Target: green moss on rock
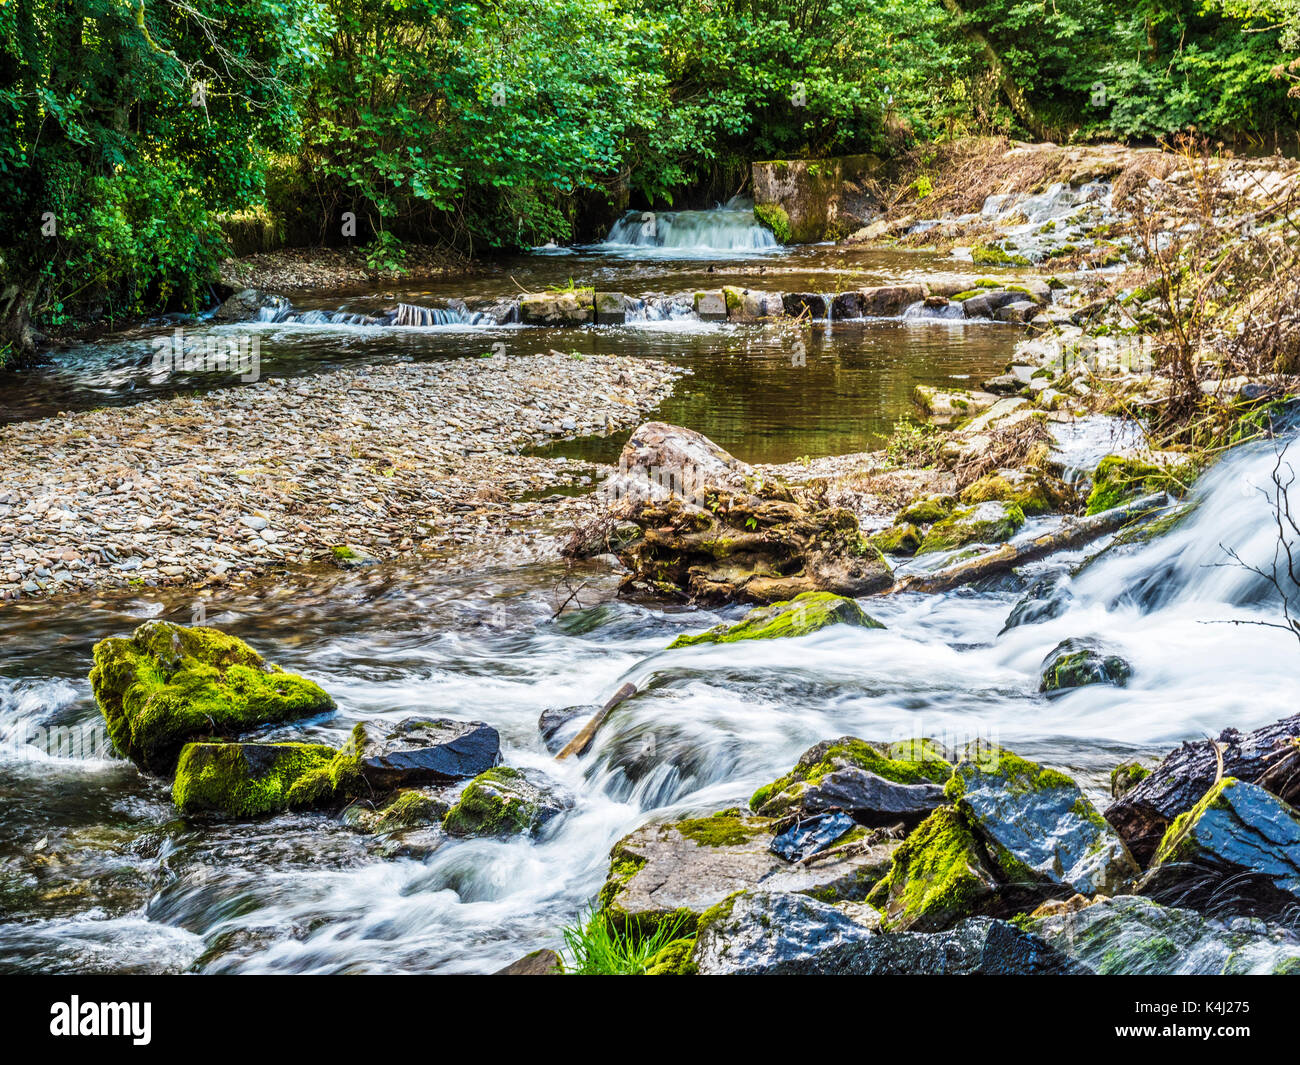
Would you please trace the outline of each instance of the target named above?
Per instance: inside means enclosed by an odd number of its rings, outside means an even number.
[[[997,883],[984,863],[982,849],[955,807],[939,807],[903,843],[895,853],[890,871],[868,897],[868,901],[882,910],[886,926],[892,930],[941,931],[965,917],[982,912],[996,896]]]
[[[908,523],[902,523],[876,533],[870,537],[872,544],[886,554],[906,556],[914,555],[919,548],[923,538],[921,530],[915,525]]]
[[[672,823],[679,834],[701,846],[715,847],[736,846],[746,843],[757,836],[770,835],[772,827],[768,822],[754,820],[738,808],[730,808],[707,817],[687,819]]]
[[[352,798],[358,779],[354,773],[355,756],[346,749],[340,751],[326,745],[297,743],[253,744],[251,743],[190,743],[181,752],[173,785],[173,801],[181,813],[188,816],[258,817],[291,809],[309,808]]]
[[[838,740],[816,745],[804,754],[790,772],[755,791],[749,802],[750,809],[765,816],[777,816],[795,803],[804,790],[838,769],[854,765],[888,780],[905,784],[930,783],[941,784],[948,780],[953,768],[938,745],[929,740],[915,740],[892,744],[874,743],[851,737],[844,737]]]
[[[1117,507],[1140,496],[1157,492],[1168,492],[1180,496],[1185,490],[1185,484],[1193,478],[1196,472],[1194,464],[1189,463],[1173,468],[1164,468],[1139,459],[1110,454],[1101,460],[1093,474],[1093,486],[1087,501],[1087,514],[1092,515]]]
[[[833,624],[842,623],[868,628],[884,627],[863,611],[854,600],[826,592],[805,592],[792,600],[774,603],[751,610],[739,623],[730,626],[723,624],[698,634],[678,636],[668,647],[672,649],[702,644],[732,643],[744,640],[765,639],[804,636]]]
[[[914,502],[900,512],[897,517],[897,522],[918,525],[930,525],[943,520],[952,513],[956,501],[950,496],[931,496]]]
[[[759,224],[769,229],[779,244],[787,244],[791,241],[792,233],[789,216],[785,209],[778,204],[760,204],[754,207],[754,215]]]
[[[498,766],[480,774],[469,783],[443,820],[444,827],[449,834],[459,836],[505,836],[534,834],[563,808],[561,800],[539,788],[523,771],[503,766]]]
[[[973,543],[994,544],[1008,540],[1022,528],[1026,520],[1024,512],[1015,503],[986,502],[970,508],[959,510],[932,526],[924,538],[918,554],[953,550]]]
[[[108,638],[94,645],[90,683],[115,747],[147,771],[169,773],[184,743],[200,738],[237,736],[262,726],[299,719],[332,710],[336,704],[316,683],[268,664],[242,640],[210,628],[180,626],[170,622],[150,621],[137,628],[130,638]]]
[[[697,940],[693,937],[674,939],[661,948],[646,965],[643,975],[695,975],[698,970],[691,957]]]

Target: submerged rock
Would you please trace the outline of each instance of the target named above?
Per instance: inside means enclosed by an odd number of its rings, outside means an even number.
[[[592,719],[602,708],[600,704],[590,704],[556,708],[548,708],[539,716],[538,727],[543,743],[549,753],[558,754],[577,733],[584,723]]]
[[[926,739],[892,744],[874,743],[847,736],[819,743],[803,753],[793,769],[770,784],[758,789],[750,799],[750,808],[763,817],[777,817],[793,812],[805,816],[836,808],[845,810],[862,823],[891,824],[901,820],[911,820],[935,807],[942,798],[941,788],[953,771],[940,746]]]
[[[1166,906],[1141,896],[1122,896],[1111,899],[1101,899],[1077,908],[1063,907],[1048,913],[1035,912],[1024,926],[1050,945],[1102,975],[1199,975],[1279,973],[1300,965],[1300,941],[1279,927],[1249,927],[1210,920],[1189,909]]]
[[[601,913],[613,927],[649,933],[665,919],[684,920],[683,931],[691,932],[699,915],[737,891],[761,885],[765,889],[811,894],[820,898],[861,899],[887,869],[897,842],[864,837],[839,852],[796,865],[772,852],[774,820],[747,816],[735,809],[705,817],[646,826],[625,837],[612,848],[610,873],[600,893]]]
[[[1080,639],[1067,639],[1058,644],[1045,658],[1041,670],[1040,692],[1054,693],[1094,684],[1108,684],[1121,687],[1126,685],[1132,674],[1132,668],[1122,657],[1108,650],[1096,641]]]
[[[1279,913],[1300,905],[1300,812],[1259,786],[1228,777],[1214,785],[1198,804],[1177,818],[1169,828],[1156,853],[1151,867],[1139,886],[1138,891],[1166,902],[1177,902],[1203,908],[1251,913]]]
[[[885,628],[851,599],[825,592],[809,592],[798,595],[792,601],[775,603],[753,609],[739,623],[732,625],[722,624],[699,634],[679,636],[669,645],[670,649],[700,644],[731,643],[739,641],[803,636],[837,623],[867,628]]]
[[[335,701],[313,682],[268,664],[242,640],[210,628],[189,628],[163,621],[150,621],[138,627],[130,638],[108,638],[94,645],[90,684],[115,747],[147,772],[169,773],[185,743],[198,738],[234,737],[260,727],[313,716],[335,709]]]
[[[958,510],[931,526],[918,550],[918,554],[952,550],[971,544],[996,544],[1008,540],[1022,528],[1025,522],[1025,515],[1019,506],[998,501],[990,501],[971,507]]]
[[[765,892],[745,892],[728,900],[701,918],[692,959],[699,973],[710,975],[1029,975],[1082,974],[1089,971],[1038,938],[1000,920],[973,918],[950,930],[936,933],[880,933],[854,914],[803,896]]]
[[[496,765],[500,759],[500,739],[497,730],[485,723],[438,719],[407,718],[392,727],[379,722],[366,722],[358,725],[354,733],[361,775],[374,790],[383,791],[403,786],[449,782],[473,777]]]
[[[1104,812],[1108,821],[1116,828],[1140,862],[1149,861],[1174,818],[1196,806],[1221,775],[1256,784],[1294,806],[1300,803],[1300,715],[1295,715],[1244,734],[1235,729],[1224,730],[1215,740],[1184,744],[1170,753],[1153,771],[1125,793]]]
[[[1125,889],[1141,871],[1120,838],[1070,777],[993,747],[959,763],[945,789],[948,797],[983,841],[1002,882],[1020,888],[1047,892],[1060,887],[1084,895],[1115,894]]]
[[[378,809],[369,809],[358,804],[351,807],[344,813],[344,821],[352,827],[364,832],[378,834],[416,828],[440,825],[451,805],[438,791],[425,788],[401,790],[390,800]]]
[[[1073,597],[1068,587],[1068,583],[1059,576],[1049,576],[1035,580],[1011,610],[999,635],[1019,626],[1035,624],[1062,616],[1068,609]]]
[[[283,811],[341,803],[357,794],[361,786],[354,753],[347,748],[340,751],[325,745],[298,743],[205,743],[189,743],[181,752],[172,789],[173,800],[181,814],[232,817],[258,817]]]
[[[490,836],[535,835],[550,821],[573,806],[573,798],[540,773],[501,766],[488,770],[473,779],[447,814],[443,823],[448,833],[455,836]]]

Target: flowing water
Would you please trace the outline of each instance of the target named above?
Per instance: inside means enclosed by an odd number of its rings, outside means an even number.
[[[560,568],[538,565],[449,577],[400,562],[355,573],[301,571],[207,605],[207,622],[247,639],[270,660],[318,680],[340,704],[336,715],[269,733],[340,744],[356,721],[432,714],[487,721],[500,730],[507,764],[542,769],[575,795],[576,805],[535,840],[446,841],[433,829],[366,837],[321,814],[284,816],[248,824],[197,826],[176,819],[166,787],[78,739],[95,734],[99,718],[86,681],[93,642],[156,616],[188,623],[192,605],[184,594],[159,592],[7,606],[0,621],[0,971],[483,972],[560,940],[559,929],[578,918],[602,883],[612,842],[645,821],[740,804],[819,740],[848,733],[882,741],[926,734],[952,744],[983,736],[1072,773],[1100,802],[1108,770],[1123,758],[1162,753],[1181,740],[1257,726],[1293,711],[1298,644],[1288,632],[1241,622],[1272,621],[1278,610],[1261,580],[1227,563],[1226,546],[1261,564],[1272,558],[1271,444],[1235,451],[1199,482],[1187,518],[1161,540],[1055,557],[1005,581],[942,596],[905,595],[864,602],[887,629],[835,627],[798,640],[664,650],[673,637],[741,613],[672,609],[617,600],[612,576],[593,570],[580,607],[552,616],[565,595]],[[935,375],[968,361],[973,328],[856,324],[820,391],[763,399],[762,353],[725,350],[731,331],[663,333],[623,329],[628,351],[673,355],[701,367],[688,386],[716,391],[668,401],[686,424],[745,440],[747,418],[794,434],[775,450],[860,447],[845,426],[878,375],[914,373],[917,337],[930,344]],[[1101,635],[1134,665],[1128,688],[1089,687],[1050,700],[1036,693],[1041,659],[1061,638]],[[640,693],[614,711],[586,757],[559,765],[547,754],[536,727],[543,709],[602,702],[628,680]],[[374,356],[404,339],[356,340],[351,329],[303,327],[315,340],[283,357],[326,364]],[[1082,467],[1110,445],[1105,425],[1082,425],[1063,444]],[[466,354],[466,331],[419,331],[421,356]],[[1003,628],[1030,585],[1047,604],[1040,621]],[[839,394],[849,397],[826,433],[818,408]],[[710,405],[735,392],[736,405],[708,423]]]

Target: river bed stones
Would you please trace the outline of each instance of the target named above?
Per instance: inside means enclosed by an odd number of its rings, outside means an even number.
[[[571,327],[590,324],[594,321],[595,305],[593,292],[589,290],[568,291],[524,294],[519,301],[519,320],[525,325],[552,327]]]
[[[954,550],[972,544],[999,544],[1011,538],[1022,528],[1026,519],[1023,511],[1017,504],[991,500],[972,507],[957,510],[930,527],[917,550],[917,555]]]
[[[791,771],[773,782],[758,789],[750,799],[750,809],[762,817],[782,817],[792,813],[802,817],[840,808],[864,824],[888,824],[919,819],[942,802],[942,786],[952,773],[952,766],[941,747],[929,740],[904,741],[896,744],[872,743],[849,735],[817,744],[805,751]]]
[[[425,784],[442,783],[474,777],[495,766],[500,761],[500,738],[497,730],[484,722],[464,721],[443,718],[432,720],[411,717],[391,727],[379,722],[363,722],[354,731],[359,770],[366,782],[377,791]]]
[[[679,636],[669,645],[669,649],[705,644],[724,644],[747,640],[800,637],[836,624],[843,624],[864,628],[885,628],[851,599],[823,592],[807,592],[787,602],[779,602],[753,609],[739,622],[733,625],[722,624],[698,634]]]
[[[90,674],[91,686],[115,748],[147,772],[169,773],[184,743],[199,737],[234,737],[263,726],[305,718],[334,710],[335,702],[316,683],[269,664],[242,640],[211,628],[180,626],[166,621],[149,621],[138,627],[130,637],[102,639],[93,649],[94,665]]]
[[[1085,796],[1075,782],[1062,773],[1042,767],[1002,749],[986,747],[958,763],[946,787],[947,797],[957,806],[967,824],[979,834],[1002,878],[1016,884],[1043,884],[1087,895],[1121,893],[1141,872],[1121,839]]]
[[[682,370],[654,360],[591,355],[581,360],[556,354],[367,366],[291,379],[270,378],[242,386],[0,426],[0,517],[0,600],[109,587],[222,586],[250,580],[274,568],[335,561],[333,549],[342,545],[382,562],[395,557],[518,559],[559,549],[554,527],[565,528],[565,516],[593,511],[595,500],[538,501],[543,489],[569,484],[592,472],[590,463],[516,453],[541,440],[552,425],[564,436],[598,433],[635,422],[669,393]]]
[[[1227,975],[1300,973],[1300,941],[1288,930],[1251,917],[1224,921],[1208,919],[1191,909],[1162,905],[1145,897],[1128,895],[1110,899],[1082,900],[1079,906],[1040,907],[1024,926],[1053,947],[1102,975]]]

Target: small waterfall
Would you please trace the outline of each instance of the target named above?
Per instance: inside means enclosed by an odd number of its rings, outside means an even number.
[[[663,296],[641,299],[629,298],[628,304],[627,320],[653,322],[696,318],[692,301],[684,298]]]
[[[711,252],[746,252],[772,250],[780,246],[771,231],[754,220],[752,202],[734,199],[725,205],[706,210],[690,210],[659,212],[631,210],[612,226],[607,239],[601,247],[607,249],[634,248]]]
[[[949,302],[940,306],[931,306],[922,300],[909,305],[904,311],[901,317],[906,320],[941,320],[948,321],[965,319],[965,314],[961,302]]]
[[[497,319],[492,314],[472,311],[458,301],[446,307],[431,307],[402,303],[373,315],[339,310],[297,310],[285,301],[279,300],[259,309],[256,321],[280,324],[353,326],[387,326],[421,328],[456,325],[497,325]]]

